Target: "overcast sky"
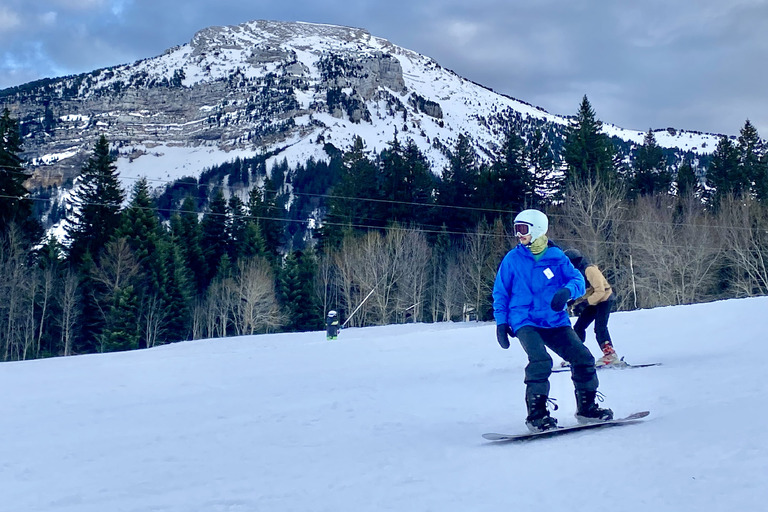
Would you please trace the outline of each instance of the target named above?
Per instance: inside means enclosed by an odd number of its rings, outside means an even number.
[[[257,19],[315,22],[360,27],[391,42],[434,58],[438,63],[475,82],[560,115],[575,114],[585,93],[601,121],[641,131],[666,127],[736,135],[749,118],[764,139],[768,136],[768,0],[420,0],[0,0],[0,89],[42,78],[80,73],[159,55],[167,48],[189,42],[198,30],[215,25],[234,25]]]

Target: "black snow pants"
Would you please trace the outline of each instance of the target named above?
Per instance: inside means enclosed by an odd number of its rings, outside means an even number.
[[[595,330],[596,339],[601,349],[606,342],[611,342],[611,338],[608,329],[608,322],[614,300],[607,301],[585,307],[573,327],[576,333],[583,343],[586,339],[586,330],[593,321],[595,322]]]
[[[528,356],[529,361],[525,371],[526,397],[533,395],[542,395],[549,396],[550,385],[549,380],[551,373],[553,361],[546,349],[547,347],[570,364],[572,381],[576,390],[596,391],[599,383],[595,368],[595,360],[591,353],[582,342],[570,326],[551,328],[538,328],[530,326],[523,326],[515,334]]]

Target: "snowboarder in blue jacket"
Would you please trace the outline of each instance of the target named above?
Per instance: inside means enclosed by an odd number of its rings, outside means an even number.
[[[594,358],[573,330],[566,308],[567,301],[585,294],[585,280],[561,249],[547,239],[548,220],[545,214],[537,210],[530,209],[519,212],[514,221],[514,231],[519,244],[506,254],[498,269],[493,290],[494,314],[497,326],[497,340],[503,349],[510,347],[509,336],[518,338],[528,357],[525,373],[527,415],[526,424],[532,432],[548,430],[557,427],[557,420],[551,417],[547,408],[550,388],[549,380],[553,362],[547,347],[570,364],[577,404],[576,418],[580,423],[611,420],[613,416],[612,410],[600,408],[596,403],[598,383]]]

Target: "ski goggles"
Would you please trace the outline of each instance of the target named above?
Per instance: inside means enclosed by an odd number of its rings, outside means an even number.
[[[515,223],[514,226],[515,236],[520,237],[525,236],[530,234],[531,225],[527,223]]]

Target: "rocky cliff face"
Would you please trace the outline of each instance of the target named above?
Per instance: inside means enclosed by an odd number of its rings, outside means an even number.
[[[299,23],[256,21],[233,27],[213,27],[202,30],[186,45],[170,49],[161,56],[76,76],[48,79],[0,91],[0,107],[7,107],[20,121],[24,138],[24,156],[34,170],[31,186],[44,187],[68,183],[79,171],[101,133],[105,135],[119,153],[120,172],[141,168],[146,175],[150,158],[170,176],[182,173],[197,175],[206,164],[233,159],[235,155],[273,152],[292,163],[301,163],[310,157],[324,159],[322,145],[329,142],[341,149],[347,149],[355,136],[362,136],[369,149],[381,150],[395,134],[413,139],[439,172],[446,161],[445,152],[462,132],[471,137],[481,157],[492,154],[501,139],[505,124],[513,122],[523,135],[538,127],[551,139],[561,137],[566,120],[463,79],[432,60],[355,28]],[[179,163],[165,158],[170,148],[204,148],[216,158]],[[642,140],[642,133],[626,132],[628,140]],[[676,136],[691,149],[697,142],[685,142],[683,132]]]

